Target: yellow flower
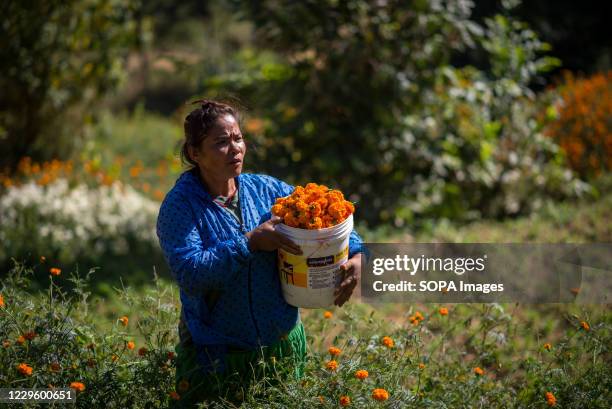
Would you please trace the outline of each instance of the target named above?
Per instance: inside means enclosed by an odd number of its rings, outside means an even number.
[[[479,367],[475,367],[473,370],[473,371],[476,375],[480,376],[484,375],[484,370]]]
[[[361,380],[362,380],[366,379],[369,375],[368,371],[366,370],[359,370],[355,372],[355,377]]]
[[[58,276],[61,274],[61,269],[54,267],[53,268],[49,268],[51,269],[49,270],[51,275]]]
[[[387,336],[384,336],[382,340],[383,346],[384,344],[387,348],[391,348],[394,346],[394,342],[392,338]]]
[[[77,391],[82,392],[84,389],[85,391],[85,385],[81,382],[71,382],[70,387],[71,388],[76,390]]]
[[[127,316],[123,316],[117,321],[122,322],[120,323],[124,326],[127,326],[129,321],[128,317]]]
[[[326,363],[326,368],[332,371],[333,371],[337,370],[338,366],[338,365],[337,361],[333,360],[331,360]]]
[[[328,351],[332,356],[336,356],[340,355],[341,351],[339,348],[333,346],[329,348]]]
[[[325,319],[329,319],[332,318],[333,314],[331,313],[333,312],[327,311],[324,312],[324,317]]]
[[[378,388],[373,390],[372,394],[372,398],[379,401],[385,401],[389,398],[389,394],[386,390],[381,388]]]

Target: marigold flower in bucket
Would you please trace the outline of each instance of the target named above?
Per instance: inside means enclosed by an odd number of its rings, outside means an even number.
[[[349,406],[351,402],[351,400],[349,396],[343,395],[345,396],[341,396],[339,400],[340,405],[346,407],[344,406]]]
[[[17,366],[17,368],[18,372],[26,376],[31,376],[32,374],[33,369],[32,367],[25,363],[22,363]]]
[[[84,383],[74,381],[76,382],[71,382],[70,387],[70,388],[74,389],[79,392],[81,392],[85,390],[85,386]]]
[[[61,269],[53,267],[52,269],[51,267],[49,271],[51,275],[58,276],[61,274]]]
[[[355,372],[355,377],[361,380],[368,378],[369,374],[367,370],[359,370]]]
[[[384,336],[382,340],[383,345],[387,347],[387,348],[391,348],[394,346],[394,342],[392,338],[387,336]]]
[[[326,368],[332,371],[333,371],[337,370],[338,366],[338,365],[337,361],[333,360],[331,360],[326,363]]]
[[[551,407],[556,405],[556,398],[552,392],[546,392],[545,395],[546,400],[548,405],[551,406]]]
[[[340,355],[341,351],[339,348],[333,346],[329,348],[328,351],[332,356],[336,356]]]
[[[389,397],[389,393],[385,389],[379,388],[377,388],[373,390],[372,394],[372,398],[378,401],[386,401]]]

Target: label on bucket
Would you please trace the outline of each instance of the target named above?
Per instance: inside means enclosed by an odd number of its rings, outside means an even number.
[[[336,254],[326,256],[312,257],[308,258],[291,254],[281,249],[278,252],[279,270],[281,282],[299,287],[312,289],[331,288],[335,287],[340,279],[339,268],[348,258],[348,253],[349,249],[347,245],[343,250]]]

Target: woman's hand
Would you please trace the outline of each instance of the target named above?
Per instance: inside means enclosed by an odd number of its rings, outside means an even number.
[[[251,231],[245,234],[249,242],[248,245],[251,251],[273,251],[281,248],[290,253],[297,255],[301,255],[302,251],[299,246],[283,235],[275,230],[275,225],[281,223],[282,219],[277,216],[273,216],[271,219],[261,224]]]
[[[355,287],[358,283],[361,275],[361,253],[357,253],[344,264],[339,267],[344,272],[342,281],[339,287],[336,288],[334,293],[335,299],[334,304],[341,307],[351,296]]]

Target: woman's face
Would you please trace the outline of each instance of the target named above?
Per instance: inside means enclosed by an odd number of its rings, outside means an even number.
[[[198,163],[201,171],[216,178],[223,179],[229,179],[241,174],[245,152],[246,154],[246,145],[236,119],[231,115],[228,114],[218,118],[214,125],[208,132],[206,136],[201,143],[198,149],[189,147],[190,157]]]

